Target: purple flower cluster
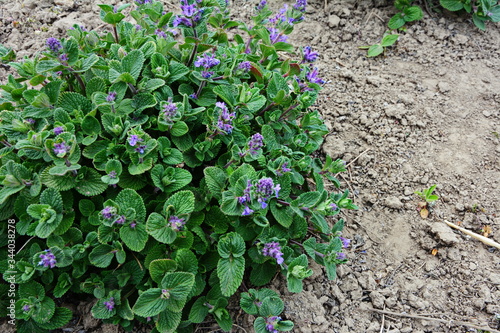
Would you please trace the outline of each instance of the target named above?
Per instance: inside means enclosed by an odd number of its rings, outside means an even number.
[[[238,69],[240,69],[244,71],[245,72],[246,72],[250,71],[251,67],[251,63],[248,61],[244,61],[242,62],[238,65]]]
[[[198,8],[198,4],[202,1],[197,0],[196,3],[190,4],[185,0],[181,0],[181,5],[182,15],[176,15],[172,23],[174,27],[181,25],[188,27],[192,27],[196,25],[201,19],[203,13],[203,9]]]
[[[53,152],[59,157],[63,157],[66,153],[70,151],[71,147],[64,142],[60,142],[62,143],[55,143],[53,146]],[[59,156],[60,155],[62,156]]]
[[[36,122],[37,121],[32,118],[28,118],[24,120],[26,121],[25,122],[29,124],[34,125]]]
[[[38,265],[41,266],[47,267],[54,268],[57,262],[56,259],[55,255],[52,253],[50,249],[46,249],[44,254],[40,254],[40,256],[39,256],[41,259]]]
[[[170,216],[168,220],[173,231],[182,231],[183,228],[186,222],[185,219],[177,217],[178,216],[172,215],[174,216]]]
[[[338,209],[338,206],[334,203],[330,203],[330,209],[334,211]]]
[[[106,206],[101,212],[102,217],[107,220],[109,220],[113,218],[116,214],[116,208],[111,206]]]
[[[58,135],[64,132],[64,128],[60,126],[56,127],[53,130],[54,134],[57,135]]]
[[[114,222],[114,223],[121,224],[121,225],[125,223],[126,219],[125,216],[122,215],[118,217]]]
[[[144,154],[146,149],[147,149],[147,146],[145,145],[139,145],[139,146],[135,148],[135,151],[139,153],[140,154]]]
[[[152,3],[152,0],[135,0],[136,5],[140,5],[150,3]]]
[[[103,304],[106,306],[107,310],[111,311],[113,310],[115,305],[114,298],[112,297],[110,297],[109,301],[105,301]]]
[[[252,135],[248,143],[249,151],[251,155],[256,155],[258,152],[263,146],[263,136],[259,133],[255,133],[257,134]]]
[[[31,308],[30,306],[26,304],[27,305],[24,305],[22,309],[23,309],[24,312],[28,312]]]
[[[143,140],[144,139],[137,137],[139,136],[134,134],[132,135],[128,138],[128,142],[130,146],[135,146],[138,142],[142,142]]]
[[[312,62],[316,61],[319,55],[318,52],[313,52],[311,47],[309,46],[305,46],[303,52],[303,62]]]
[[[224,102],[216,102],[216,107],[221,109],[218,116],[217,125],[216,123],[217,130],[219,134],[229,134],[232,132],[233,128],[233,120],[236,116],[235,112],[229,112],[228,108]]]
[[[106,101],[112,103],[110,102],[114,102],[116,98],[117,94],[117,92],[113,91],[111,93],[110,91],[106,98]]]
[[[116,179],[117,175],[117,172],[113,170],[112,171],[108,173],[108,177],[111,179]]]
[[[288,38],[289,37],[285,35],[276,28],[272,27],[267,29],[270,33],[270,39],[273,45],[274,44],[278,42],[287,42]]]
[[[67,54],[65,53],[64,53],[60,55],[59,58],[62,62],[65,62],[69,59]]]
[[[198,56],[197,60],[194,63],[195,67],[202,67],[206,69],[212,68],[220,63],[220,60],[216,58],[214,54],[212,54],[204,53],[203,56]]]
[[[251,194],[252,186],[253,186],[250,180],[247,180],[247,186],[244,190],[244,192],[243,196],[237,197],[238,202],[241,204],[245,204],[245,207],[242,216],[246,216],[251,215],[254,211],[248,207],[248,204],[251,200]]]
[[[52,52],[57,53],[62,49],[62,45],[61,42],[57,39],[53,37],[51,37],[46,40],[46,44],[47,46]]]
[[[256,8],[259,12],[260,11],[267,5],[267,1],[265,0],[261,0],[259,4],[258,4]]]
[[[347,256],[346,255],[346,254],[342,252],[338,252],[337,255],[336,259],[339,260],[345,260]]]
[[[264,256],[268,256],[276,259],[278,264],[281,265],[284,261],[283,256],[282,258],[283,254],[281,251],[281,247],[279,243],[277,242],[270,242],[265,244],[264,248],[262,249],[262,253]]]
[[[160,29],[156,29],[155,32],[156,35],[161,38],[165,38],[165,39],[167,38],[167,34],[163,31]]]
[[[257,201],[261,204],[261,208],[264,209],[268,206],[267,202],[274,194],[277,199],[279,195],[279,190],[281,189],[280,184],[273,185],[275,184],[271,178],[262,178],[257,183],[255,192],[258,198]]]
[[[305,12],[305,11],[307,4],[307,0],[297,0],[295,5],[292,7],[296,10],[303,12]]]
[[[173,117],[174,119],[177,115],[177,112],[178,108],[175,103],[172,102],[171,98],[169,98],[165,105],[164,103],[163,110],[163,115],[165,122],[170,123],[168,124],[173,123]]]
[[[282,176],[284,174],[292,171],[292,169],[288,167],[288,162],[284,162],[276,172],[276,173],[278,176]]]
[[[351,240],[343,237],[339,237],[343,245],[343,248],[345,248],[349,247]]]
[[[317,78],[318,72],[318,70],[315,66],[314,69],[308,72],[306,75],[307,80],[312,83],[320,84],[324,84],[325,82],[324,80],[318,77]]]
[[[273,317],[268,317],[266,320],[266,330],[269,332],[274,333],[278,333],[280,332],[276,329],[275,328],[275,323],[278,322],[282,320],[281,317],[275,316],[271,316]]]

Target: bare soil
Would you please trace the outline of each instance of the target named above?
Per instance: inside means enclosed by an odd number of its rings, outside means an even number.
[[[384,56],[370,59],[357,47],[378,42],[395,10],[388,0],[310,0],[305,22],[296,27],[291,40],[297,46],[310,45],[321,54],[317,64],[321,74],[327,81],[317,105],[331,131],[323,147],[323,152],[348,162],[348,171],[342,175],[343,187],[348,188],[360,210],[346,213],[345,235],[353,239],[348,263],[339,268],[339,278],[329,282],[319,265],[302,294],[289,294],[281,279],[273,280],[272,287],[281,292],[286,301],[285,317],[295,322],[294,332],[402,332],[480,332],[480,328],[496,333],[500,328],[500,252],[449,228],[443,221],[451,221],[480,234],[488,225],[492,231],[490,238],[500,243],[500,24],[488,24],[486,33],[479,31],[468,17],[445,13],[426,12],[423,20],[410,25],[395,47],[387,50]],[[114,1],[78,0],[0,0],[0,42],[17,50],[20,56],[30,55],[44,48],[45,39],[52,36],[64,38],[66,29],[77,23],[91,29],[106,29],[98,19],[98,3],[118,3]],[[102,324],[90,316],[90,304],[79,304],[75,319],[64,332],[119,332],[118,328]],[[436,192],[440,197],[427,219],[422,219],[417,210],[419,199],[413,192],[438,184]],[[234,18],[247,19],[256,1],[235,0]],[[239,314],[235,307],[235,332],[252,332],[252,317]],[[269,1],[276,10],[289,0]],[[176,10],[176,0],[167,0],[167,8]],[[148,332],[146,328],[138,328],[135,332]],[[383,314],[372,309],[393,312]],[[0,68],[0,78],[7,74]]]

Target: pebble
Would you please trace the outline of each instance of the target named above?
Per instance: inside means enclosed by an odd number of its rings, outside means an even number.
[[[438,84],[438,88],[441,93],[446,93],[450,91],[451,89],[450,85],[446,82],[444,81],[440,81]]]
[[[370,293],[370,297],[374,308],[382,309],[384,306],[385,299],[383,295],[377,291],[374,291]]]
[[[74,5],[74,0],[54,0],[54,4],[58,6],[67,7],[73,7]]]
[[[403,204],[400,200],[399,198],[391,196],[392,197],[387,197],[384,201],[384,205],[387,207],[395,209],[401,209],[403,208]]]
[[[329,26],[332,28],[338,27],[340,22],[340,18],[336,15],[330,15],[328,21]]]
[[[459,242],[459,238],[457,236],[452,230],[452,229],[445,224],[441,222],[436,222],[432,224],[431,225],[431,230],[441,241],[447,245],[451,245],[455,244]]]

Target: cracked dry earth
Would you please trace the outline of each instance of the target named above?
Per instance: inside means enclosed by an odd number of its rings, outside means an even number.
[[[423,20],[410,25],[395,47],[387,50],[386,55],[370,60],[358,46],[374,44],[379,41],[394,10],[389,0],[310,0],[305,22],[296,27],[291,39],[296,46],[311,46],[321,54],[316,66],[327,81],[317,104],[330,130],[322,152],[345,160],[350,167],[341,177],[343,188],[349,188],[359,210],[345,213],[346,224],[345,235],[353,239],[349,254],[349,263],[339,268],[337,281],[328,281],[320,266],[314,267],[316,272],[307,282],[302,294],[288,294],[281,278],[276,278],[270,286],[283,294],[286,304],[284,317],[295,322],[294,332],[310,333],[383,332],[397,333],[480,332],[480,328],[494,332],[500,331],[500,251],[449,228],[443,221],[449,221],[476,232],[490,226],[490,238],[500,243],[500,25],[488,24],[486,33],[479,31],[467,17],[446,13],[426,12]],[[99,21],[97,3],[119,4],[115,1],[29,0],[0,1],[0,42],[17,50],[19,56],[30,55],[44,48],[44,40],[50,36],[63,37],[66,29],[77,23],[93,29],[105,29]],[[119,332],[119,328],[102,324],[90,316],[91,303],[69,304],[77,315],[63,332]],[[412,193],[437,184],[438,201],[427,219],[422,219],[417,210],[419,198]],[[234,332],[252,332],[253,317],[242,315],[234,302]],[[248,20],[256,1],[234,0],[233,18]],[[217,327],[208,321],[198,332],[217,332]],[[274,10],[292,1],[269,1]],[[176,0],[164,1],[168,9],[176,10]],[[137,328],[135,332],[148,332],[148,328]],[[0,68],[0,77],[5,77],[6,71]]]

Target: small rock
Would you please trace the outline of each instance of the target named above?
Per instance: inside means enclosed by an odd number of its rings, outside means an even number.
[[[346,148],[343,141],[341,139],[334,136],[328,136],[325,141],[322,148],[324,153],[331,156],[334,160],[343,156],[346,151]]]
[[[482,112],[485,117],[490,117],[491,116],[491,112],[490,112],[486,110]]]
[[[467,43],[468,39],[467,36],[459,34],[457,34],[453,39],[454,42],[458,44],[463,44]]]
[[[385,297],[380,293],[376,291],[374,291],[370,293],[370,297],[372,301],[374,308],[382,309],[384,306]]]
[[[444,243],[448,245],[452,245],[458,243],[459,239],[449,226],[443,223],[437,222],[438,223],[433,223],[431,226],[431,231]]]
[[[336,15],[330,15],[328,21],[329,26],[332,28],[338,27],[338,26],[340,22],[340,18]]]
[[[455,206],[455,208],[456,210],[461,212],[465,210],[465,208],[463,204],[461,203],[457,203]]]
[[[446,93],[450,91],[451,89],[450,85],[446,82],[444,81],[442,81],[438,83],[438,88],[441,93]]]
[[[54,0],[54,4],[58,6],[67,7],[73,7],[74,5],[74,0]]]
[[[387,207],[395,209],[401,209],[403,208],[403,204],[398,197],[387,197],[384,202],[384,205]]]

